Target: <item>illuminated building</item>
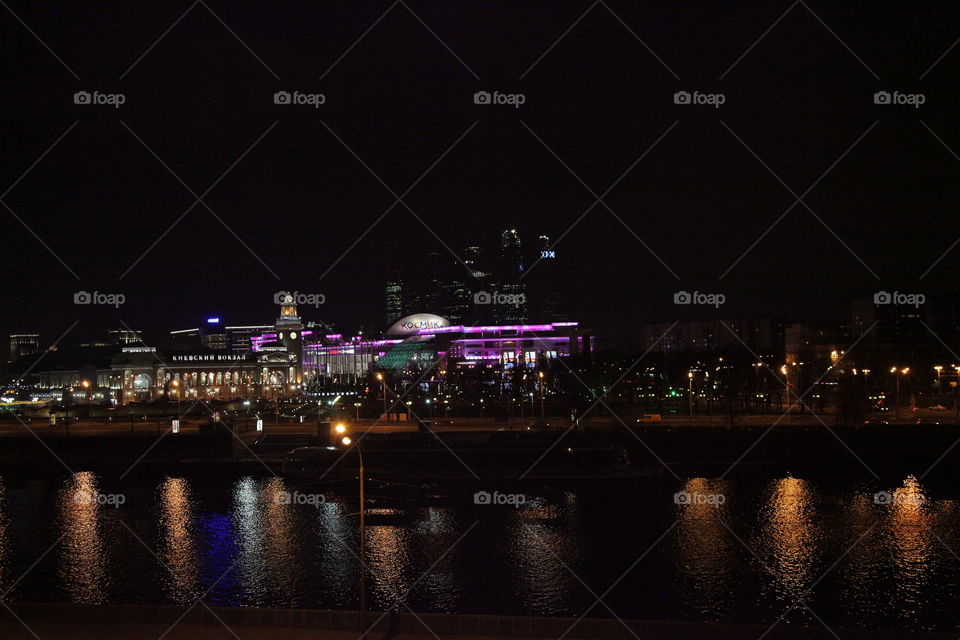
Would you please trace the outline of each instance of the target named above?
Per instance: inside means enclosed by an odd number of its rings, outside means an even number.
[[[35,333],[18,333],[16,334],[10,334],[10,357],[9,362],[15,362],[26,356],[37,354],[40,350],[39,341],[39,334]]]
[[[445,318],[430,314],[414,314],[398,321],[389,329],[383,339],[369,340],[361,337],[345,338],[339,334],[321,336],[305,345],[305,377],[341,378],[344,383],[360,381],[374,369],[400,370],[414,362],[434,363],[441,369],[484,366],[497,366],[509,371],[516,367],[533,368],[565,356],[592,352],[593,338],[582,331],[577,322],[471,326],[452,324]]]

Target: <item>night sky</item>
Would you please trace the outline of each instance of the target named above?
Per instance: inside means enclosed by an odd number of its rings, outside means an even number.
[[[605,336],[629,333],[631,323],[742,314],[848,318],[849,300],[884,289],[939,295],[954,291],[960,246],[935,263],[960,238],[960,132],[957,128],[960,10],[956,3],[791,3],[473,2],[156,2],[36,3],[17,0],[0,9],[0,47],[3,59],[1,174],[4,290],[1,332],[38,330],[48,343],[79,321],[66,340],[92,339],[121,324],[144,330],[148,342],[214,314],[234,324],[270,322],[276,314],[272,295],[280,289],[326,294],[326,306],[302,314],[350,330],[361,324],[382,326],[385,274],[400,263],[416,270],[419,257],[435,250],[449,257],[451,275],[463,269],[447,251],[477,244],[494,252],[500,229],[516,228],[528,243],[542,233],[555,239],[567,313]],[[724,292],[724,308],[677,308],[674,291]],[[75,290],[125,294],[120,310],[72,304]],[[272,94],[281,90],[325,94],[323,106],[275,105]],[[480,90],[525,94],[523,106],[473,104]],[[72,96],[78,91],[124,94],[124,105],[75,105]],[[876,91],[924,94],[923,106],[873,104]],[[723,106],[674,104],[676,91],[724,94]]]

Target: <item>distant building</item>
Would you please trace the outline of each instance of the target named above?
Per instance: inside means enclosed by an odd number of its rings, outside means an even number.
[[[604,346],[619,351],[642,353],[648,350],[653,354],[714,352],[732,347],[745,350],[744,345],[760,357],[780,361],[784,352],[783,321],[771,318],[738,317],[721,320],[700,320],[671,323],[654,323],[637,325],[634,335],[614,337],[604,341]]]
[[[519,277],[524,270],[525,264],[520,237],[516,229],[510,229],[501,231],[500,248],[500,270],[503,275]]]
[[[385,288],[385,298],[386,324],[391,324],[404,315],[404,299],[403,282],[399,273],[395,271],[389,275]]]
[[[142,332],[128,329],[115,329],[108,331],[109,343],[113,345],[133,345],[142,343]]]
[[[15,362],[24,357],[39,353],[40,349],[40,337],[38,333],[18,333],[14,334],[10,334],[10,357],[9,362]]]

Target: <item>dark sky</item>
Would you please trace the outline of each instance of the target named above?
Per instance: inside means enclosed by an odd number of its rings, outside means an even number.
[[[944,55],[960,36],[960,8],[954,2],[796,3],[622,2],[360,2],[186,2],[10,3],[0,14],[3,65],[0,193],[17,217],[3,207],[4,332],[40,330],[49,342],[79,320],[70,338],[94,337],[121,322],[155,336],[215,314],[234,324],[272,320],[274,291],[287,289],[326,294],[326,306],[303,315],[345,326],[381,323],[385,273],[426,253],[477,244],[494,247],[498,229],[516,227],[525,239],[565,236],[556,246],[569,314],[605,334],[623,334],[632,323],[715,313],[672,305],[675,290],[723,292],[728,301],[718,314],[779,314],[799,318],[848,316],[849,300],[881,289],[925,292],[929,299],[954,290],[960,247],[920,278],[960,236],[957,107],[960,46]],[[75,290],[124,293],[127,302],[118,310],[73,305]],[[325,94],[321,108],[272,103],[276,90]],[[473,104],[478,90],[525,94],[523,107]],[[124,94],[122,107],[73,104],[78,90]],[[722,107],[673,104],[675,91],[724,94]],[[875,91],[924,94],[922,107],[873,104]],[[792,209],[725,277],[720,277],[797,199],[830,168],[803,201]],[[600,204],[570,229],[591,204],[602,194],[663,135],[661,140],[603,199],[616,215]],[[417,182],[404,201],[375,224],[396,199],[362,163],[399,195]]]

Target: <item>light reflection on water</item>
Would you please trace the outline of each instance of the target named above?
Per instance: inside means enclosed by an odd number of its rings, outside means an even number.
[[[763,501],[760,517],[761,525],[752,543],[770,579],[766,588],[770,589],[783,609],[788,608],[808,590],[826,567],[819,566],[820,555],[823,550],[815,493],[808,481],[787,476],[772,482]],[[796,613],[812,624],[815,620],[807,618],[805,610],[801,609]]]
[[[695,609],[700,615],[700,619],[712,621],[722,620],[734,597],[733,582],[734,578],[732,558],[735,554],[738,543],[724,524],[729,504],[724,500],[723,504],[695,503],[677,506],[678,524],[674,541],[678,581],[682,585],[681,596],[685,604]],[[726,497],[729,492],[729,483],[722,481],[713,481],[696,477],[685,482],[681,490],[691,495],[722,495]]]
[[[162,532],[160,558],[170,573],[164,581],[168,597],[172,602],[182,604],[192,604],[202,592],[199,588],[199,552],[193,522],[194,516],[189,484],[182,478],[167,478],[162,484],[160,490],[160,526]]]
[[[105,508],[96,497],[100,494],[94,473],[88,472],[75,473],[65,484],[59,494],[59,510],[62,539],[60,544],[61,560],[59,567],[62,582],[72,601],[82,603],[100,603],[105,601],[108,576],[108,560],[104,550],[105,543],[102,534],[101,509]]]
[[[877,487],[825,487],[817,481],[786,476],[754,482],[693,478],[674,485],[660,482],[531,493],[522,507],[473,504],[469,491],[428,503],[380,498],[368,508],[364,584],[370,608],[385,609],[404,597],[416,610],[578,616],[610,585],[620,585],[606,599],[621,617],[772,622],[809,589],[805,600],[817,614],[836,626],[958,629],[952,614],[960,605],[960,561],[949,548],[960,551],[957,535],[960,513],[956,499],[932,497],[930,489],[912,475],[885,489],[890,499],[876,500]],[[80,497],[123,491],[91,473],[76,473],[55,490],[55,521],[47,541],[34,525],[48,514],[46,491],[35,484],[16,486],[0,478],[0,586],[11,584],[50,546],[49,568],[29,572],[15,588],[12,597],[93,603],[106,601],[190,603],[209,590],[207,601],[222,605],[357,608],[361,591],[357,502],[350,486],[308,504],[289,500],[290,494],[320,492],[272,478],[208,479],[167,477],[118,508]],[[155,542],[160,563],[129,534],[119,519]],[[722,495],[724,500],[675,504],[673,493]],[[788,623],[815,624],[812,615],[801,607],[787,615]],[[673,528],[642,562],[636,561],[671,524]],[[609,615],[601,604],[590,615]]]

